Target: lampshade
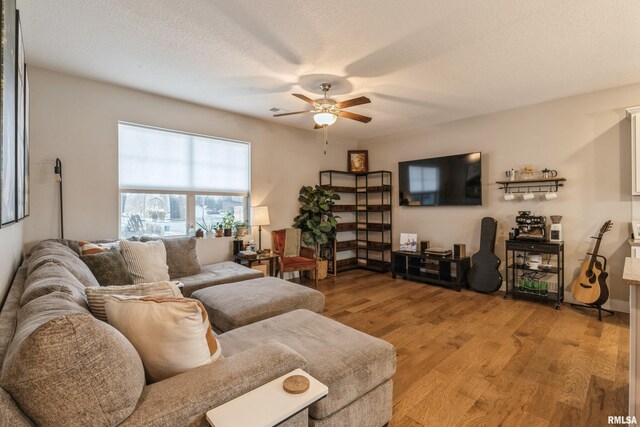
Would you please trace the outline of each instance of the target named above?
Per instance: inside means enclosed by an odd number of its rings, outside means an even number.
[[[251,222],[253,226],[258,226],[269,225],[270,223],[268,208],[267,206],[252,207],[252,220]]]
[[[331,125],[335,123],[338,117],[334,114],[326,112],[322,112],[324,113],[319,113],[314,115],[314,120],[317,124],[321,126],[326,125]]]

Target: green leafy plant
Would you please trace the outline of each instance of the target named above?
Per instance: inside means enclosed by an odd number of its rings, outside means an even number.
[[[228,210],[225,214],[222,219],[222,228],[225,229],[232,229],[234,224],[235,220],[234,214],[232,210]]]
[[[248,226],[248,222],[246,221],[237,221],[233,224],[234,232],[234,237],[237,239],[246,235],[247,233]]]
[[[215,230],[215,227],[216,226],[207,224],[205,219],[203,215],[201,222],[196,221],[196,223],[200,229],[204,230],[206,232],[210,232]]]
[[[304,186],[300,189],[298,200],[300,204],[299,215],[295,217],[293,227],[301,229],[302,242],[306,245],[315,248],[318,259],[324,259],[324,254],[322,250],[336,235],[337,217],[333,215],[331,207],[335,205],[335,200],[340,200],[340,196],[333,191],[317,185],[315,187],[309,186]]]

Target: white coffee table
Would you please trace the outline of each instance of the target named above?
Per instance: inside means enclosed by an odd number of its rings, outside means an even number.
[[[282,422],[293,416],[328,394],[327,386],[318,381],[301,369],[297,369],[207,412],[206,417],[212,427],[270,427]],[[284,391],[283,383],[286,378],[293,375],[302,375],[308,378],[310,382],[310,387],[306,392],[299,394],[290,394]]]

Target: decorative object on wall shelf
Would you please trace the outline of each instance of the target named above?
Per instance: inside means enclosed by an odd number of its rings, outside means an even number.
[[[526,193],[547,193],[551,192],[556,193],[559,189],[559,188],[564,186],[565,178],[557,177],[551,178],[527,179],[496,181],[496,184],[500,185],[499,189],[504,190],[505,194]]]
[[[348,150],[348,171],[352,173],[368,173],[368,150]]]

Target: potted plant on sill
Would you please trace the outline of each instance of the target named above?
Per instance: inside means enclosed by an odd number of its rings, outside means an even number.
[[[300,189],[298,200],[300,204],[299,214],[294,220],[293,227],[301,229],[302,242],[307,246],[315,248],[316,260],[318,268],[318,279],[321,280],[327,278],[328,263],[324,251],[329,243],[335,239],[337,222],[338,217],[334,216],[331,208],[335,203],[336,200],[340,200],[340,196],[333,191],[317,185],[315,187],[309,186],[304,186]]]
[[[235,221],[235,219],[234,214],[232,210],[228,210],[225,214],[222,219],[223,233],[225,237],[231,237],[232,235],[233,225]]]
[[[201,222],[196,222],[197,226],[198,225],[199,229],[203,230],[204,233],[206,233],[207,238],[213,238],[215,233],[215,227],[216,226],[207,224],[205,218],[203,217]]]
[[[219,222],[215,224],[214,227],[216,233],[216,237],[222,237],[223,235],[223,226],[221,222]]]
[[[247,234],[248,228],[248,222],[244,221],[238,221],[234,223],[234,235],[235,239],[238,239],[243,237]]]

